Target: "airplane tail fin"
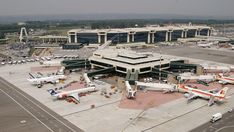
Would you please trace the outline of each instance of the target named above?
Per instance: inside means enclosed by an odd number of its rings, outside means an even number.
[[[229,88],[228,87],[224,87],[224,88],[220,90],[217,94],[218,96],[225,97]]]
[[[223,76],[223,74],[219,74],[218,73],[217,78],[222,78]]]
[[[47,91],[52,95],[54,95],[58,93],[53,89],[48,89]]]

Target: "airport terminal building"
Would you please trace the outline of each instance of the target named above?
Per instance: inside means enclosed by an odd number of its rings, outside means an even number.
[[[142,53],[138,53],[134,51],[130,50],[122,49],[102,49],[104,50],[99,50],[95,51],[91,57],[89,58],[91,65],[92,68],[105,68],[103,69],[110,68],[114,68],[116,72],[120,72],[121,73],[126,74],[129,72],[132,74],[143,74],[151,72],[153,68],[158,67],[156,68],[167,69],[170,67],[170,62],[171,58],[168,58],[164,56],[160,56],[160,54],[152,53],[146,53],[148,52]]]
[[[212,31],[212,28],[208,26],[197,26],[199,25],[194,26],[190,25],[190,26],[186,25],[184,26],[172,26],[158,27],[160,26],[154,27],[133,28],[115,29],[92,29],[94,30],[86,29],[73,29],[69,31],[68,32],[68,39],[69,43],[80,43],[99,44],[103,44],[109,41],[111,41],[116,44],[119,43],[125,43],[144,42],[150,44],[152,43],[163,42],[177,41],[177,39],[182,38],[192,38],[198,36],[210,36]]]

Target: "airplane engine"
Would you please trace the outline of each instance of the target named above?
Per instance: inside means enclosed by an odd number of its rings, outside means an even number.
[[[128,91],[127,93],[127,97],[128,99],[135,98],[136,94],[136,91]]]
[[[226,82],[222,81],[217,81],[221,84],[226,84]]]
[[[184,96],[186,98],[190,97],[189,96],[189,93],[185,93]]]
[[[36,85],[38,86],[36,87],[40,88],[44,85],[41,83]]]

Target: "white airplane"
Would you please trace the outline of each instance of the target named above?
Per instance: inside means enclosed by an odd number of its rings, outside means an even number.
[[[30,73],[28,74],[32,77],[28,79],[26,79],[34,85],[37,85],[38,88],[40,88],[44,85],[42,84],[49,83],[55,84],[59,82],[59,80],[63,80],[67,78],[65,75],[53,75],[46,77],[35,77],[31,74]]]
[[[188,80],[195,80],[210,81],[214,81],[215,79],[215,75],[204,75],[196,76],[191,74],[185,75],[187,74],[182,74],[178,76],[177,79],[181,81]]]
[[[206,48],[210,48],[211,46],[219,43],[219,41],[214,41],[212,42],[199,42],[197,43],[198,47]]]
[[[212,43],[201,43],[197,44],[198,46],[199,47],[205,48],[209,48],[214,44]]]
[[[163,91],[163,93],[166,93],[178,91],[177,88],[177,86],[175,85],[170,84],[158,83],[148,83],[140,82],[136,81],[136,85],[139,86],[141,86],[145,87],[146,90],[155,91]]]
[[[195,99],[199,97],[202,98],[207,99],[209,100],[208,105],[209,106],[213,105],[215,101],[219,102],[223,102],[227,99],[226,96],[228,88],[226,87],[222,89],[216,93],[214,93],[211,91],[206,91],[198,89],[195,89],[187,86],[179,85],[178,87],[179,91],[183,92],[187,92],[185,94],[185,96],[188,100],[189,103],[192,99]]]
[[[216,79],[219,80],[219,83],[224,84],[234,84],[234,78],[232,77],[226,77],[222,75],[224,74],[221,74],[217,75]]]
[[[217,72],[230,72],[231,70],[231,68],[227,66],[213,66],[203,65],[203,69],[206,71]]]
[[[92,92],[96,91],[96,87],[89,87],[85,88],[79,89],[68,91],[56,91],[52,89],[47,90],[51,95],[52,96],[57,98],[58,99],[65,99],[70,97],[73,98],[78,102],[80,102],[79,94],[82,93]]]

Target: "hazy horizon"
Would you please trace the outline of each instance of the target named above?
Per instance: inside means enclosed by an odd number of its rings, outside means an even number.
[[[45,0],[1,0],[0,9],[0,16],[9,16],[46,15],[52,15],[81,14],[168,14],[187,15],[202,16],[225,17],[234,17],[234,7],[233,9],[234,1],[232,0],[172,0],[127,0],[129,1],[123,0],[95,0],[97,1],[89,0]]]

